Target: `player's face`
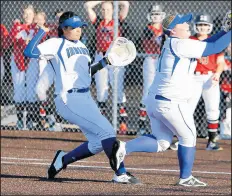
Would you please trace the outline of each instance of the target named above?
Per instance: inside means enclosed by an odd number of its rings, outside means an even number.
[[[102,4],[102,15],[104,19],[112,20],[113,14],[113,6],[111,2],[106,2]]]
[[[25,23],[27,24],[31,24],[33,22],[34,16],[34,11],[32,9],[28,8],[29,9],[25,9],[23,12],[23,18]]]
[[[82,33],[82,29],[80,27],[72,29],[74,28],[70,27],[66,27],[68,28],[63,28],[63,32],[65,37],[69,40],[80,40],[81,35]]]
[[[163,21],[164,17],[164,13],[160,12],[154,12],[152,13],[151,14],[151,19],[153,23],[161,23]]]
[[[196,24],[196,27],[200,35],[204,35],[208,34],[208,33],[210,30],[210,25],[208,24]]]
[[[35,23],[39,26],[43,26],[44,25],[46,21],[44,15],[40,14],[37,14],[34,19],[34,23]]]
[[[191,33],[190,31],[189,24],[187,23],[182,23],[184,24],[180,24],[176,25],[174,29],[173,30],[174,33],[172,34],[175,36],[182,39],[186,39],[190,37]]]

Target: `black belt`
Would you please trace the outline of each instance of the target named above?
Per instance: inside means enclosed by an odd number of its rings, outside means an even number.
[[[89,91],[89,88],[77,89],[79,88],[74,88],[69,90],[66,92],[71,93],[84,93]]]
[[[160,95],[156,95],[155,98],[155,99],[160,100],[167,101],[171,101],[171,100]]]

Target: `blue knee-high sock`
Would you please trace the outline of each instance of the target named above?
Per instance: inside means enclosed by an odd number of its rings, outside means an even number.
[[[180,178],[184,179],[189,177],[191,175],[192,171],[193,165],[195,158],[196,147],[186,147],[179,144],[178,147],[178,155],[180,171]]]
[[[158,144],[156,138],[152,135],[148,135],[141,136],[130,141],[126,142],[126,150],[127,154],[131,153],[132,152],[157,152],[158,150]]]
[[[103,148],[108,158],[110,158],[112,153],[112,149],[113,145],[116,140],[116,137],[111,137],[113,138],[109,138],[101,141],[102,145]],[[123,174],[121,173],[126,173],[126,170],[124,166],[124,163],[122,162],[119,167],[119,168],[115,173],[118,175]]]
[[[85,142],[79,146],[65,155],[64,155],[63,159],[63,163],[66,167],[69,164],[82,159],[95,155],[89,151],[88,146],[88,142]]]

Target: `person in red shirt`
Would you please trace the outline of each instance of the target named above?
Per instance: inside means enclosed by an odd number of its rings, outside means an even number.
[[[23,11],[22,19],[23,17],[23,24],[18,19],[14,21],[14,23],[9,34],[9,46],[13,44],[13,52],[11,62],[11,72],[13,81],[14,91],[14,96],[13,98],[16,106],[17,118],[18,118],[17,125],[17,129],[33,129],[33,122],[35,122],[39,119],[35,119],[34,113],[38,110],[37,96],[35,92],[35,87],[38,79],[39,73],[39,68],[38,64],[37,59],[32,59],[26,58],[23,54],[24,49],[28,43],[33,37],[37,30],[36,24],[33,23],[34,18],[35,14],[35,11],[32,5],[28,5]],[[27,112],[26,120],[26,124],[24,124],[23,119],[23,114],[25,108]]]
[[[142,135],[149,131],[149,130],[146,129],[145,122],[147,117],[145,104],[144,102],[149,90],[155,76],[156,66],[160,52],[161,42],[163,33],[162,22],[166,15],[161,5],[155,4],[157,5],[154,5],[150,8],[148,13],[147,18],[149,22],[143,31],[142,36],[140,39],[140,44],[143,48],[143,52],[145,52],[148,56],[144,59],[143,66],[143,94],[142,99],[140,103],[139,118],[139,129],[136,133]]]
[[[220,90],[219,81],[220,77],[225,65],[224,53],[219,53],[211,56],[203,57],[197,60],[197,64],[194,74],[195,72],[194,78],[195,86],[192,97],[189,101],[190,106],[192,106],[193,114],[196,107],[201,96],[202,95],[205,105],[206,116],[208,125],[207,127],[208,133],[208,137],[209,137],[207,145],[206,150],[210,150],[215,151],[222,150],[217,141],[217,137],[219,125],[219,118],[220,112],[219,108],[220,100]],[[197,33],[189,38],[193,39],[204,40],[208,38],[210,33],[212,32],[213,24],[210,16],[206,14],[202,14],[197,16],[194,24],[194,31]]]
[[[0,50],[1,66],[1,85],[4,77],[4,72],[5,68],[4,63],[4,57],[3,59],[4,50],[8,47],[6,46],[8,37],[9,34],[8,31],[4,25],[2,23],[1,26],[0,32],[1,38],[1,45]]]
[[[112,2],[106,1],[88,1],[84,5],[90,19],[96,30],[96,45],[95,62],[99,61],[105,54],[110,45],[113,40],[114,36],[114,29],[113,10],[113,6]],[[95,78],[97,93],[97,98],[98,104],[102,113],[102,114],[106,115],[106,103],[108,96],[109,82],[113,88],[114,74],[114,70],[112,66],[107,66],[107,69],[102,70],[95,74]],[[127,130],[127,115],[125,106],[126,98],[124,91],[124,86],[123,84],[124,80],[125,68],[123,67],[118,68],[117,81],[118,99],[119,119],[120,125],[119,129],[120,133],[125,134]],[[122,5],[119,14],[119,23],[118,36],[123,36],[121,27],[123,22],[128,15],[129,7],[129,1],[119,1],[119,5]],[[102,18],[98,16],[93,9],[99,4],[101,5]]]

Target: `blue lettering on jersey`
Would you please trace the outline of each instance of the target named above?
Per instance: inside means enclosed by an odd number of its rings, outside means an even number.
[[[89,55],[89,50],[87,48],[77,47],[70,47],[66,49],[66,51],[68,58],[69,58],[74,55],[76,54],[80,54]]]

